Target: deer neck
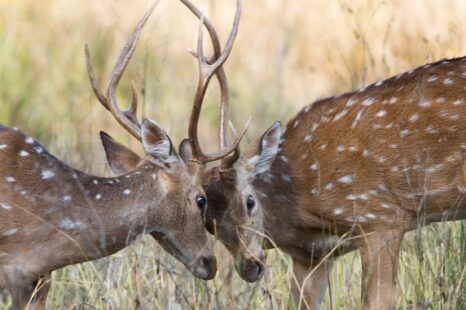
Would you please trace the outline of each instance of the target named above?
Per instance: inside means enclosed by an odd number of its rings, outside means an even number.
[[[0,169],[0,205],[3,212],[0,222],[2,250],[21,264],[21,256],[27,259],[39,252],[43,253],[33,266],[27,266],[34,271],[51,270],[67,265],[98,258],[111,254],[123,248],[140,234],[157,228],[160,220],[157,216],[157,210],[163,202],[168,190],[159,179],[161,173],[157,166],[149,162],[145,163],[130,173],[112,178],[103,178],[86,174],[68,166],[49,153],[35,141],[15,131],[10,131],[11,140],[3,139],[5,147],[0,158],[2,165]]]

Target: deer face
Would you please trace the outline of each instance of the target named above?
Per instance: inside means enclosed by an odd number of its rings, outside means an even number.
[[[254,282],[262,277],[265,267],[265,256],[262,249],[263,239],[263,220],[264,212],[252,184],[256,175],[267,172],[277,153],[281,135],[281,125],[277,122],[257,141],[251,144],[243,155],[229,168],[225,170],[215,168],[205,174],[204,187],[209,203],[206,213],[205,221],[207,230],[216,236],[227,248],[235,258],[235,267],[242,278],[249,282]]]
[[[151,121],[145,120],[142,127],[142,142],[148,159],[143,159],[124,146],[116,142],[108,135],[100,133],[111,169],[117,174],[127,173],[143,174],[143,181],[140,186],[141,190],[137,203],[141,205],[142,209],[147,210],[146,230],[160,243],[163,248],[180,261],[196,276],[202,279],[212,279],[216,273],[216,261],[209,246],[201,218],[203,212],[207,206],[207,201],[198,176],[200,171],[195,165],[187,164],[179,158],[172,146],[170,139],[158,125]]]

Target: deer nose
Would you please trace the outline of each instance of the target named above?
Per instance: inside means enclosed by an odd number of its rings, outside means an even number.
[[[195,269],[194,267],[194,272],[195,276],[204,280],[209,280],[214,278],[216,274],[217,270],[217,265],[216,258],[213,256],[206,256],[202,255],[198,260]]]
[[[260,279],[263,275],[266,267],[264,263],[265,259],[265,255],[263,252],[256,258],[251,258],[247,259],[243,258],[240,265],[240,275],[245,281],[250,282],[254,282]]]

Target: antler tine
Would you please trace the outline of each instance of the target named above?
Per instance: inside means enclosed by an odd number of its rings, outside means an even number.
[[[87,44],[85,47],[85,55],[88,73],[94,93],[98,99],[106,109],[110,111],[116,120],[131,134],[140,141],[142,140],[141,125],[136,116],[137,106],[138,102],[137,97],[137,93],[135,89],[134,83],[132,83],[132,102],[130,108],[126,111],[121,111],[118,106],[115,93],[121,78],[134,52],[141,32],[148,19],[158,3],[157,0],[150,8],[139,22],[135,29],[122,50],[111,73],[107,88],[107,97],[101,91],[96,80],[92,64],[90,58],[89,50]]]
[[[227,79],[224,70],[221,66],[216,72],[216,76],[220,86],[221,100],[220,112],[219,119],[220,126],[219,133],[219,141],[221,150],[227,147],[227,139],[226,134],[228,125],[227,120],[229,104],[229,91]],[[204,24],[210,35],[214,51],[214,56],[213,60],[207,61],[211,63],[218,58],[221,52],[220,42],[216,31],[212,23],[208,18],[204,17]],[[197,8],[188,0],[181,0],[182,3],[196,16],[200,19],[203,13]],[[197,57],[197,54],[193,56]]]
[[[209,20],[204,18],[201,12],[191,3],[187,0],[181,0],[200,20],[197,54],[192,53],[197,57],[199,66],[199,82],[193,105],[189,128],[189,136],[191,143],[194,157],[203,162],[208,162],[224,158],[234,151],[247,130],[247,125],[242,133],[235,141],[231,147],[227,147],[226,142],[226,116],[228,109],[228,87],[225,75],[222,66],[230,54],[238,29],[241,12],[241,0],[237,0],[237,9],[234,21],[233,26],[223,52],[220,53],[220,46],[217,34],[214,28]],[[213,74],[216,74],[220,84],[222,97],[221,102],[220,123],[220,142],[221,148],[220,152],[212,154],[204,154],[201,149],[197,135],[197,128],[200,112],[207,87]],[[203,42],[203,33],[202,28],[205,24],[212,39],[215,55],[215,61],[209,61],[204,57]]]

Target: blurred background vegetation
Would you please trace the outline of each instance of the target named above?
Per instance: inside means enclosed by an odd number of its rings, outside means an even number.
[[[243,14],[235,47],[225,67],[230,82],[231,98],[231,121],[240,128],[250,115],[253,120],[244,144],[256,137],[277,119],[285,122],[303,106],[317,99],[352,90],[432,61],[466,55],[466,0],[440,0],[411,1],[343,0],[325,1],[307,0],[244,0]],[[140,146],[123,130],[99,104],[92,93],[85,68],[83,46],[88,42],[99,81],[104,86],[116,58],[136,23],[150,5],[151,1],[93,0],[0,0],[0,124],[17,127],[41,141],[51,151],[76,168],[99,175],[110,175],[98,137],[101,129],[140,152]],[[269,251],[268,263],[271,267],[261,282],[252,285],[241,281],[232,268],[231,259],[221,245],[216,245],[221,271],[216,280],[208,283],[193,279],[181,265],[170,258],[148,237],[110,258],[66,268],[53,274],[55,280],[48,304],[50,308],[121,309],[145,308],[282,309],[290,307],[288,276],[291,272],[289,259],[277,250]],[[196,47],[198,22],[178,0],[162,0],[147,25],[137,50],[120,86],[119,100],[126,103],[130,97],[130,81],[134,80],[143,102],[140,116],[153,118],[167,130],[176,144],[186,135],[188,118],[197,81],[197,65],[186,49]],[[466,296],[464,223],[438,224],[409,234],[404,243],[399,277],[401,296],[398,308],[466,309]],[[358,254],[349,254],[338,262],[331,277],[330,294],[326,295],[323,309],[349,309],[359,307],[360,265]],[[201,140],[207,149],[215,150],[217,146],[218,89],[213,81],[204,105],[200,130]],[[196,4],[212,19],[224,43],[229,32],[235,9],[234,0],[195,0]],[[8,307],[10,300],[4,296],[3,307]]]

